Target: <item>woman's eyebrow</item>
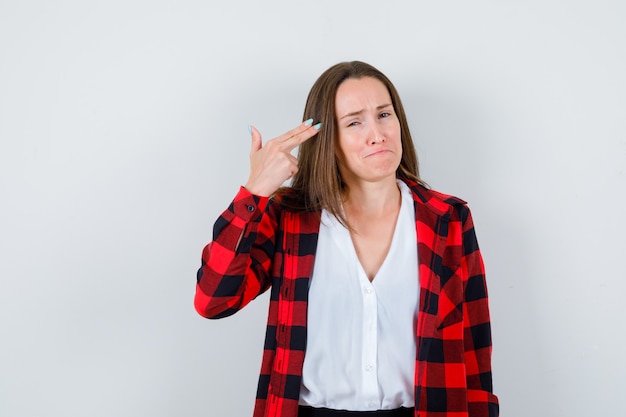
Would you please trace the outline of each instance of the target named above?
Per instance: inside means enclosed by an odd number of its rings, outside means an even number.
[[[339,120],[341,120],[348,117],[356,116],[364,112],[364,109],[348,113],[341,117]],[[378,111],[393,105],[390,103],[387,104],[385,104],[377,106],[376,109]]]

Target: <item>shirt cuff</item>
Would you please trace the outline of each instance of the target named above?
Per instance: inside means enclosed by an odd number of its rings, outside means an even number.
[[[249,221],[257,216],[264,211],[267,206],[269,201],[269,197],[251,194],[245,187],[241,186],[238,193],[233,201],[232,209],[235,216],[239,217],[246,221]]]

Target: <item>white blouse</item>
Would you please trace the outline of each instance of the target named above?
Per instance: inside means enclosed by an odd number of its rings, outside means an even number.
[[[360,411],[414,407],[415,331],[417,320],[419,289],[414,203],[409,187],[399,180],[402,197],[401,207],[389,251],[375,278],[370,282],[359,261],[348,230],[331,215],[323,211],[314,266],[309,288],[307,342],[299,404],[316,407]]]

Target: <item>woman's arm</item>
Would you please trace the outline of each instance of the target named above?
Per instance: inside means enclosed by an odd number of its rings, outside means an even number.
[[[463,258],[464,294],[465,300],[463,304],[464,325],[465,361],[468,395],[468,403],[469,417],[497,417],[499,413],[498,399],[493,393],[491,361],[492,344],[489,308],[484,266],[481,254],[479,250],[471,214],[467,206],[461,206],[461,219],[463,226]]]
[[[275,209],[267,197],[255,196],[242,186],[239,192],[228,208],[222,214],[214,224],[213,239],[204,249],[202,255],[202,264],[198,272],[194,305],[198,313],[207,318],[222,318],[233,314],[246,305],[270,286],[270,267],[273,256],[276,226]]]
[[[260,132],[251,126],[250,174],[245,186],[239,192],[227,210],[223,212],[214,225],[213,241],[205,247],[202,256],[202,264],[197,276],[197,284],[194,305],[199,314],[208,318],[219,318],[231,315],[242,308],[271,285],[270,269],[274,251],[276,224],[278,213],[278,203],[271,203],[269,197],[288,179],[292,177],[298,168],[298,161],[290,152],[296,147],[317,134],[321,124],[313,125],[311,119],[300,124],[295,128],[263,144]]]

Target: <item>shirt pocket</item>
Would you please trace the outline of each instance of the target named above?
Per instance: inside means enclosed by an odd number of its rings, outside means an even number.
[[[438,298],[437,319],[435,323],[438,330],[441,330],[462,322],[463,318],[464,288],[462,280],[459,274],[461,268],[457,266],[458,267],[447,269],[448,275],[441,279],[442,284],[440,289],[440,293]]]
[[[457,324],[462,323],[463,319],[462,305],[459,305],[458,308],[456,307],[446,315],[442,317],[438,315],[435,323],[437,330],[441,331]]]

